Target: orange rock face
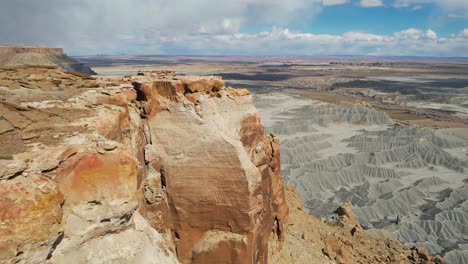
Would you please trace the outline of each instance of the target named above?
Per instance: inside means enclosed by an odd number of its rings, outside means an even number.
[[[117,80],[100,77],[92,80],[73,74],[63,73],[54,68],[5,68],[10,81],[6,84],[0,84],[4,89],[16,89],[23,84],[18,81],[26,77],[31,97],[15,98],[0,98],[0,113],[3,117],[0,130],[3,147],[0,153],[0,258],[8,262],[43,263],[89,262],[152,263],[266,263],[268,255],[268,240],[272,235],[282,240],[288,215],[280,169],[278,139],[273,136],[265,136],[263,126],[247,92],[224,87],[224,82],[217,78],[180,77],[172,72],[144,72],[130,78]],[[35,81],[49,80],[50,75],[60,80],[73,80],[92,83],[77,90],[69,89],[51,89],[46,82],[35,86]]]
[[[59,189],[65,195],[68,207],[86,201],[90,202],[102,200],[104,198],[110,201],[128,197],[131,201],[137,189],[137,170],[134,158],[125,156],[124,152],[113,151],[113,152],[101,154],[95,153],[81,156],[76,156],[62,163],[58,171]]]
[[[199,92],[210,92],[218,90],[223,89],[225,84],[223,80],[216,78],[200,78],[194,77],[190,78],[184,77],[182,80],[187,91],[188,92],[192,93]]]
[[[0,184],[0,227],[0,259],[7,260],[16,255],[20,255],[24,254],[32,259],[41,258],[46,259],[48,252],[48,247],[39,245],[46,244],[52,239],[56,239],[59,234],[62,215],[62,210],[61,205],[63,201],[63,197],[58,191],[55,183],[48,178],[38,175],[31,175],[27,177],[20,176],[6,182]]]
[[[151,109],[158,114],[151,114],[148,123],[152,144],[158,151],[147,160],[149,164],[154,164],[147,170],[155,170],[156,178],[161,179],[161,186],[154,186],[151,194],[160,192],[159,200],[154,203],[147,203],[147,213],[151,214],[155,209],[169,212],[169,217],[161,217],[153,223],[161,232],[165,227],[173,234],[178,258],[183,263],[266,263],[267,259],[268,238],[273,231],[281,236],[286,220],[288,211],[284,200],[283,183],[280,175],[278,140],[264,135],[264,129],[256,111],[252,106],[250,97],[242,96],[233,98],[217,94],[224,84],[213,79],[202,80],[192,79],[181,79],[185,90],[194,93],[201,91],[210,93],[194,95],[189,93],[186,98],[175,85],[171,85],[172,92],[167,91],[169,86],[164,85],[164,89],[141,89],[149,103],[157,101],[158,110],[145,104],[145,109]],[[150,87],[144,77],[136,87]],[[160,87],[162,82],[158,81],[151,86]]]

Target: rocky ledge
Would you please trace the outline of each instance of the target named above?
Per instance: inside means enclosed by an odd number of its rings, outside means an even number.
[[[247,90],[226,88],[222,80],[214,77],[179,76],[173,72],[141,72],[136,76],[121,78],[92,78],[64,72],[51,67],[17,67],[0,69],[0,74],[6,76],[0,87],[0,139],[2,146],[0,158],[0,259],[9,263],[65,263],[72,259],[76,263],[218,263],[266,263],[268,254],[268,239],[272,233],[281,240],[288,214],[280,171],[278,139],[273,136],[264,134],[263,126]]]

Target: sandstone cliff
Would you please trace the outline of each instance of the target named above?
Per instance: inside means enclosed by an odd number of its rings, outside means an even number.
[[[129,78],[91,78],[63,72],[51,67],[13,67],[0,70],[0,218],[0,259],[6,263],[175,263],[267,263],[269,236],[282,240],[288,215],[280,169],[278,139],[273,136],[265,136],[263,126],[246,90],[227,89],[221,79],[178,76],[172,72],[145,72]]]
[[[89,75],[97,74],[88,67],[69,57],[65,54],[62,48],[51,48],[30,46],[32,47],[24,46],[0,46],[0,66],[15,66],[30,65],[51,66],[55,66],[65,71],[72,72],[76,72]]]

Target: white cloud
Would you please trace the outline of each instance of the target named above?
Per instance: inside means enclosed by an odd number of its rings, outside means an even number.
[[[341,5],[349,3],[349,0],[322,0],[322,5],[327,6]]]
[[[287,29],[288,23],[310,21],[310,18],[319,13],[325,4],[324,0],[234,0],[230,1],[208,0],[180,0],[176,1],[158,0],[70,0],[44,0],[40,1],[26,0],[5,1],[0,0],[0,36],[1,44],[31,44],[64,47],[67,52],[73,54],[114,54],[118,53],[159,54],[203,54],[222,55],[233,54],[266,55],[284,54],[297,55],[323,55],[344,54],[367,55],[419,55],[442,56],[468,56],[468,29],[446,38],[441,38],[432,30],[409,29],[388,35],[371,34],[364,32],[349,32],[339,35],[305,33]],[[261,32],[252,30],[259,26],[277,25],[270,30]],[[241,33],[247,30],[254,33]],[[336,5],[339,0],[333,0]]]
[[[380,35],[366,33],[358,32],[348,32],[343,35],[344,39],[351,42],[384,42],[392,40],[389,37]]]
[[[410,40],[415,40],[419,39],[422,35],[422,31],[418,29],[412,28],[398,32],[394,33],[394,35],[397,39]]]
[[[100,49],[104,51],[114,48],[120,44],[122,35],[128,44],[139,39],[153,37],[167,38],[173,35],[194,34],[232,34],[238,32],[241,27],[245,27],[265,24],[284,26],[289,23],[302,22],[312,18],[322,10],[322,0],[229,0],[225,1],[215,0],[179,0],[175,1],[161,0],[141,0],[137,1],[127,0],[16,0],[12,1],[0,0],[0,39],[3,44],[36,44],[54,46],[65,46],[71,49],[91,50]],[[151,43],[156,48],[158,43]]]
[[[431,30],[409,29],[398,32],[391,35],[380,35],[361,32],[348,32],[342,35],[313,34],[293,31],[285,28],[274,27],[269,31],[253,34],[246,34],[240,33],[229,35],[210,35],[202,38],[194,35],[184,36],[176,41],[180,45],[189,49],[191,53],[199,53],[208,50],[214,55],[244,54],[249,55],[341,55],[345,54],[356,55],[385,55],[404,56],[468,56],[468,38],[463,37],[464,32],[448,38],[438,38],[436,32]],[[162,44],[169,46],[177,45],[172,40]]]
[[[369,8],[374,7],[378,7],[383,6],[383,4],[382,0],[360,0],[359,5],[362,7]]]
[[[408,7],[415,8],[422,8],[422,6],[430,4],[434,5],[438,8],[440,13],[452,18],[468,17],[468,0],[394,0],[393,5],[396,8],[404,8]]]
[[[409,41],[414,40],[430,40],[434,41],[437,40],[437,33],[434,31],[430,29],[426,30],[425,32],[421,30],[413,28],[411,28],[398,32],[394,33],[395,38],[397,39]]]
[[[436,32],[432,31],[434,30],[429,29],[425,32],[424,36],[426,36],[424,37],[430,40],[437,40],[437,36]]]

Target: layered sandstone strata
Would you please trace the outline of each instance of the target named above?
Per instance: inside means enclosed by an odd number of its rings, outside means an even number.
[[[0,66],[18,66],[27,65],[50,66],[55,66],[65,71],[73,72],[77,72],[85,74],[97,74],[88,67],[69,57],[65,54],[62,48],[54,48],[31,46],[0,46]]]
[[[278,139],[273,136],[265,136],[263,126],[246,90],[225,89],[223,80],[213,77],[203,78],[177,75],[172,72],[145,72],[129,78],[115,79],[100,78],[96,79],[64,73],[56,69],[44,67],[6,68],[9,83],[0,84],[0,139],[2,146],[0,154],[0,259],[9,263],[23,262],[28,263],[166,263],[266,263],[268,254],[268,239],[272,235],[282,240],[288,213],[280,171]],[[79,86],[67,85],[70,79],[83,84]]]

